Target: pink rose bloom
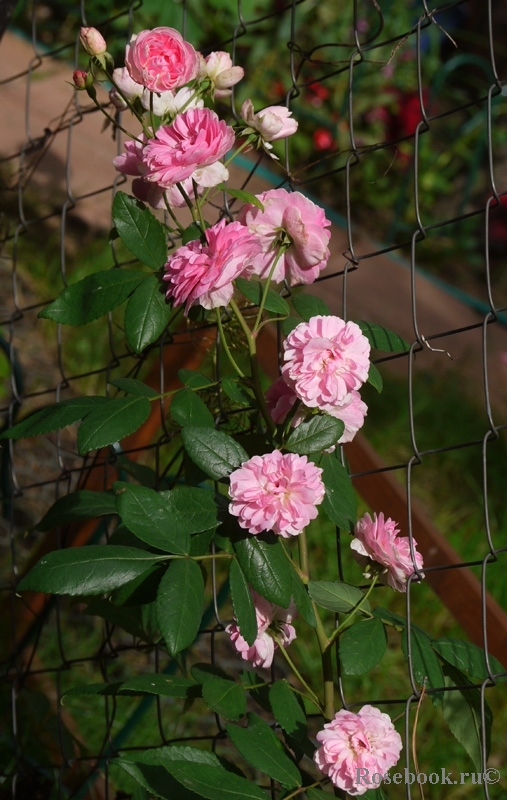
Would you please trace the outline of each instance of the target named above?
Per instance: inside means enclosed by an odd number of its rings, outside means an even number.
[[[161,126],[157,132],[155,138],[151,139],[142,152],[146,179],[166,188],[191,177],[200,185],[208,187],[214,186],[228,178],[228,170],[219,161],[233,146],[235,139],[234,130],[220,119],[215,112],[205,108],[193,108],[180,113],[171,126]]]
[[[243,103],[241,110],[241,116],[248,126],[258,132],[264,142],[269,142],[289,137],[297,131],[298,126],[298,122],[291,118],[292,112],[287,108],[283,106],[272,106],[255,113],[252,101],[248,99]]]
[[[286,538],[300,534],[312,519],[316,518],[318,513],[316,506],[322,502],[325,494],[325,488],[321,478],[322,470],[303,456],[290,453],[283,454],[276,450],[271,453],[260,456],[255,456],[243,463],[241,467],[231,473],[229,493],[232,501],[229,506],[230,513],[238,518],[239,525],[253,534],[271,531]]]
[[[365,570],[365,577],[371,577],[372,561],[383,569],[379,581],[401,592],[406,592],[407,578],[414,573],[415,569],[419,571],[423,569],[423,558],[416,550],[417,543],[413,539],[415,565],[411,557],[409,538],[399,536],[399,531],[396,523],[389,518],[385,521],[383,513],[374,513],[373,519],[367,513],[357,522],[355,528],[355,537],[351,543],[354,558]]]
[[[385,775],[398,761],[402,747],[402,741],[389,716],[371,705],[364,705],[357,714],[343,709],[336,713],[332,721],[324,725],[324,729],[317,734],[316,738],[321,745],[314,753],[314,761],[322,772],[327,775],[335,786],[353,796],[361,795],[375,786],[370,777],[375,774]],[[370,783],[366,783],[365,776],[369,777]]]
[[[294,627],[290,624],[298,612],[292,602],[286,610],[269,602],[252,589],[250,589],[254,603],[257,623],[257,636],[253,644],[249,645],[242,636],[236,621],[227,626],[225,630],[229,634],[232,644],[243,659],[249,662],[255,667],[269,668],[272,664],[274,653],[278,646],[267,630],[270,626],[275,630],[284,648],[288,646],[297,636]]]
[[[231,95],[232,91],[231,87],[238,83],[244,76],[244,71],[242,67],[233,65],[231,57],[227,52],[219,51],[212,53],[206,57],[201,66],[200,77],[206,77],[212,82],[213,88],[213,96],[216,98],[223,98]]]
[[[359,429],[363,426],[365,417],[367,413],[367,406],[362,400],[358,391],[352,390],[344,399],[342,403],[331,409],[327,409],[327,413],[343,422],[345,426],[344,432],[338,440],[337,444],[343,444],[352,441]]]
[[[305,405],[311,408],[318,408],[332,414],[336,406],[343,404],[348,394],[358,389],[367,378],[369,369],[370,344],[357,324],[345,321],[338,317],[330,315],[318,315],[305,322],[301,323],[292,331],[284,342],[284,355],[285,363],[282,369],[282,375]]]
[[[229,223],[224,219],[205,231],[206,244],[197,239],[178,248],[165,266],[164,280],[168,282],[167,297],[173,299],[176,305],[185,304],[185,313],[188,313],[190,306],[198,304],[208,309],[228,305],[234,291],[233,280],[242,273],[258,250],[258,241],[240,222]]]
[[[252,273],[262,278],[268,278],[281,246],[282,249],[271,278],[276,283],[286,281],[290,284],[308,284],[314,282],[326,265],[330,254],[328,247],[330,233],[327,229],[331,223],[326,218],[323,210],[299,192],[289,192],[284,189],[273,189],[257,195],[264,207],[263,212],[255,206],[247,204],[242,207],[238,219],[259,237],[262,247],[262,251],[253,263]]]
[[[161,92],[175,88],[179,88],[195,78],[199,70],[199,56],[190,43],[186,42],[177,30],[167,27],[158,27],[152,30],[145,30],[132,36],[126,48],[125,61],[126,66],[133,80],[154,92]]]
[[[265,394],[266,404],[272,418],[275,424],[282,424],[293,407],[298,398],[292,388],[287,385],[284,379],[280,376],[268,389]],[[305,416],[304,412],[297,411],[292,421],[292,427],[297,427],[303,420]]]

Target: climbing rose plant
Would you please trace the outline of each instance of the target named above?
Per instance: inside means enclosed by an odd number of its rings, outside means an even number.
[[[73,398],[34,412],[3,435],[12,439],[43,434],[80,422],[76,444],[81,455],[105,447],[117,454],[121,441],[145,423],[153,403],[170,400],[166,430],[172,431],[163,480],[144,466],[145,486],[127,458],[121,460],[128,479],[115,482],[104,492],[76,491],[56,502],[37,526],[43,529],[85,517],[107,516],[118,524],[111,543],[50,552],[20,581],[18,589],[103,599],[91,612],[113,620],[117,609],[129,606],[135,635],[149,644],[162,643],[177,672],[169,684],[157,675],[134,676],[128,684],[128,694],[172,694],[183,702],[198,697],[223,720],[223,728],[241,758],[231,762],[197,746],[160,748],[147,773],[142,757],[120,755],[114,760],[156,797],[164,781],[204,798],[241,797],[265,799],[269,780],[276,796],[318,798],[328,786],[356,796],[366,793],[365,770],[382,777],[398,763],[403,741],[388,714],[371,705],[339,709],[338,675],[361,674],[380,664],[386,649],[386,628],[401,639],[405,656],[412,652],[413,690],[427,692],[438,706],[442,697],[430,693],[445,678],[464,717],[458,736],[471,756],[477,749],[479,721],[475,715],[468,737],[462,731],[473,715],[462,662],[453,648],[409,628],[405,619],[371,604],[385,592],[406,592],[408,584],[424,580],[423,558],[413,537],[379,509],[357,520],[356,502],[341,446],[354,438],[368,411],[360,392],[367,381],[380,391],[383,382],[372,360],[372,350],[403,351],[409,347],[399,336],[377,325],[333,316],[324,302],[302,292],[300,287],[315,282],[330,259],[330,224],[324,209],[300,192],[278,187],[255,195],[229,185],[229,166],[239,152],[261,149],[276,162],[273,142],[296,135],[298,124],[288,107],[255,108],[249,99],[234,117],[224,119],[212,104],[230,96],[245,74],[226,51],[202,55],[173,28],[160,27],[133,35],[126,48],[124,65],[115,68],[102,34],[90,27],[81,29],[81,42],[90,59],[88,70],[76,70],[72,80],[127,137],[111,168],[132,178],[132,195],[117,191],[112,208],[114,231],[137,261],[97,273],[67,287],[39,316],[66,325],[84,325],[126,303],[123,326],[128,350],[139,355],[182,328],[217,327],[211,362],[229,365],[219,373],[180,371],[180,389],[162,394],[131,375],[111,380],[107,396]],[[192,648],[200,633],[207,591],[204,566],[211,561],[229,593],[229,624],[218,624],[237,669],[195,663]],[[327,580],[312,579],[315,562],[309,523],[319,517],[339,527],[365,574],[357,570],[357,584],[343,582],[329,563]],[[282,336],[280,376],[267,386],[259,364],[259,338],[267,322],[279,324]],[[320,654],[321,672],[310,671],[291,645],[298,638]],[[83,687],[82,692],[122,694],[122,683]],[[95,83],[108,80],[110,104],[98,102]],[[259,786],[244,776],[241,760],[261,776]],[[285,662],[285,678],[277,680],[273,665]],[[252,710],[262,695],[263,716]]]

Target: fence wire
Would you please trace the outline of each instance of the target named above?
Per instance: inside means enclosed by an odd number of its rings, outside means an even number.
[[[203,52],[226,48],[245,69],[245,90],[238,87],[230,101],[233,115],[245,95],[260,105],[288,103],[301,127],[276,164],[268,159],[241,158],[233,178],[254,192],[277,185],[298,188],[324,205],[333,223],[331,264],[312,289],[343,317],[368,319],[396,330],[411,343],[410,352],[377,359],[386,387],[379,401],[372,394],[364,435],[343,450],[364,506],[397,517],[405,535],[411,532],[424,552],[426,580],[389,606],[437,639],[459,632],[507,663],[506,539],[505,480],[506,467],[507,279],[503,265],[507,249],[507,179],[505,6],[500,2],[468,0],[431,7],[415,0],[319,0],[219,2],[215,0],[127,4],[82,0],[80,10],[63,1],[19,5],[1,42],[3,131],[0,147],[2,230],[0,333],[4,429],[37,407],[80,394],[102,393],[116,375],[141,376],[162,392],[174,383],[176,370],[205,362],[214,331],[196,326],[168,337],[140,357],[125,351],[116,314],[81,331],[36,321],[38,312],[65,286],[93,270],[121,263],[122,255],[109,240],[111,199],[121,182],[110,161],[123,147],[96,109],[68,86],[73,68],[81,66],[77,36],[80,24],[97,26],[117,49],[118,62],[132,30],[166,24],[179,28]],[[3,668],[0,701],[0,798],[128,798],[134,790],[109,762],[119,753],[177,742],[204,742],[223,755],[229,747],[221,719],[190,708],[182,721],[171,698],[61,697],[78,684],[122,680],[145,671],[170,673],[177,667],[157,641],[149,645],[137,633],[135,619],[100,620],[83,602],[16,595],[16,584],[32,562],[48,549],[102,541],[115,535],[106,525],[62,526],[43,534],[34,527],[55,499],[77,488],[106,489],[113,478],[154,470],[157,489],[172,470],[166,454],[172,431],[166,427],[121,443],[123,448],[79,457],[72,430],[2,446],[1,586]],[[425,771],[471,772],[472,767],[449,744],[437,698],[433,704],[421,700],[419,655],[409,650],[408,668],[401,663],[395,642],[388,645],[390,667],[367,678],[337,677],[343,704],[350,708],[372,701],[405,720],[404,768]],[[197,646],[197,660],[238,669],[223,632],[230,615],[220,574],[212,573],[209,605]],[[485,714],[484,697],[498,714],[489,765],[503,769],[507,704],[504,688],[492,673],[481,687],[480,716]],[[346,546],[338,534],[318,555],[327,568],[336,558],[336,577],[347,580]],[[502,797],[501,785],[464,783],[447,792],[450,798]],[[276,342],[266,346],[266,371],[276,375]],[[417,797],[417,786],[390,788],[389,797]],[[425,797],[440,797],[441,788],[427,787]],[[274,664],[273,675],[283,676],[283,665]]]

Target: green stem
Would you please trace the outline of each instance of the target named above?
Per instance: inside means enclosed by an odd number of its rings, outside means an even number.
[[[240,378],[244,378],[246,376],[244,374],[237,364],[229,348],[223,327],[220,312],[220,308],[216,308],[216,314],[218,329],[219,329],[220,341],[228,358],[230,363]]]
[[[301,574],[304,575],[307,583],[309,579],[309,567],[308,548],[307,543],[306,532],[304,529],[298,537],[299,557]]]
[[[298,787],[298,788],[289,794],[284,796],[284,800],[290,800],[300,794],[307,791],[308,789],[315,788],[319,787],[321,782],[317,780],[316,782],[307,786]]]
[[[283,645],[279,637],[273,631],[269,631],[278,645],[280,651],[287,662],[292,672],[304,687],[309,697],[314,704],[322,713],[323,709],[318,697],[313,691],[302,676],[289,655],[286,649]]]
[[[176,183],[176,185],[180,191],[184,199],[186,204],[189,209],[192,216],[193,222],[198,223],[199,219],[198,215],[190,198],[184,189],[182,183]]]
[[[261,412],[269,432],[273,437],[276,433],[276,425],[273,420],[267,407],[260,380],[260,374],[258,360],[256,354],[256,341],[238,306],[234,299],[231,299],[230,306],[238,321],[244,333],[247,340],[252,376],[253,388]]]
[[[329,638],[327,647],[330,648],[333,643],[335,642],[339,635],[345,631],[352,623],[355,616],[362,610],[362,606],[366,603],[376,583],[378,576],[375,575],[367,592],[354,608],[346,617],[342,623],[335,629]]]
[[[281,256],[286,248],[280,246],[276,254],[265,284],[264,287],[260,305],[253,329],[252,334],[255,336],[258,332],[260,325],[265,304],[269,290],[271,281],[277,264]]]

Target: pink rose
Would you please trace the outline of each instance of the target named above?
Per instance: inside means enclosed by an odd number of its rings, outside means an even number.
[[[126,66],[133,80],[142,85],[151,91],[160,92],[183,86],[197,76],[199,69],[199,56],[190,43],[186,42],[177,30],[167,27],[158,27],[152,30],[145,30],[132,36],[126,48],[125,61]]]
[[[223,98],[231,95],[232,91],[231,87],[238,83],[244,76],[244,71],[242,67],[238,66],[233,66],[232,59],[228,53],[222,51],[213,52],[207,56],[201,68],[201,77],[206,77],[211,81],[213,88],[213,96],[216,98]]]
[[[357,714],[343,709],[336,713],[332,721],[324,725],[324,729],[317,734],[316,738],[321,745],[314,753],[314,761],[324,775],[328,776],[335,786],[353,796],[361,795],[377,785],[371,779],[374,774],[383,776],[398,762],[402,746],[402,741],[389,716],[371,705],[364,705]]]
[[[205,108],[196,108],[187,110],[178,115],[171,126],[161,126],[157,132],[155,138],[151,139],[144,149],[143,153],[144,175],[146,179],[152,181],[165,188],[180,182],[191,176],[200,186],[214,186],[228,178],[228,171],[219,161],[231,148],[235,140],[233,129],[220,119],[215,112]]]
[[[242,636],[236,621],[227,626],[225,630],[229,634],[232,644],[243,659],[249,662],[255,667],[269,668],[272,664],[274,653],[278,645],[268,631],[270,627],[275,630],[284,648],[288,646],[297,636],[294,627],[290,624],[298,612],[292,602],[286,610],[270,602],[251,589],[251,593],[255,608],[257,627],[257,636],[253,644],[249,645]]]
[[[354,558],[365,570],[365,577],[371,577],[372,562],[382,568],[380,575],[380,582],[384,583],[401,592],[406,592],[407,578],[414,573],[416,569],[420,571],[423,567],[423,557],[416,551],[417,541],[412,540],[415,562],[412,558],[409,538],[399,536],[399,531],[396,523],[389,518],[385,521],[383,513],[374,514],[373,519],[366,513],[355,525],[355,537],[351,543]]]
[[[105,40],[101,33],[94,27],[81,27],[80,32],[80,42],[87,54],[91,56],[96,56],[104,54],[107,50],[107,45]]]
[[[258,132],[264,142],[269,142],[289,137],[297,131],[298,126],[298,122],[291,118],[292,112],[287,108],[283,106],[272,106],[255,113],[252,101],[248,99],[243,103],[241,110],[241,116],[248,126]]]
[[[229,223],[224,219],[205,231],[205,245],[198,238],[178,248],[165,267],[164,280],[168,282],[167,297],[173,298],[176,305],[185,304],[185,314],[193,304],[199,304],[208,309],[228,305],[234,290],[232,281],[242,273],[258,250],[258,241],[240,222]]]
[[[344,444],[353,440],[354,436],[363,425],[365,417],[367,413],[367,406],[362,400],[358,391],[353,390],[345,396],[344,400],[338,405],[332,408],[327,408],[327,413],[343,422],[345,426],[344,432],[338,440],[337,444]]]
[[[231,473],[229,492],[232,501],[229,506],[230,513],[238,518],[239,525],[253,534],[271,531],[286,538],[300,534],[310,521],[318,516],[317,507],[324,498],[325,488],[321,478],[322,469],[317,467],[305,457],[290,453],[283,454],[276,450],[271,453],[261,456],[255,456],[243,463],[241,467]]]
[[[74,85],[77,90],[83,90],[87,88],[89,80],[88,73],[82,70],[75,70],[73,73],[73,81]]]
[[[311,408],[318,408],[332,414],[336,407],[344,403],[348,394],[358,389],[367,378],[369,369],[370,344],[357,324],[345,321],[338,317],[317,315],[306,322],[301,323],[292,331],[284,342],[284,355],[285,363],[282,369],[282,375],[305,405]]]
[[[291,284],[308,284],[314,282],[326,265],[330,254],[328,247],[330,233],[327,229],[331,223],[326,218],[323,210],[299,192],[289,192],[284,189],[274,189],[262,193],[258,197],[264,207],[263,212],[255,206],[247,204],[242,207],[238,219],[259,237],[262,247],[262,251],[253,263],[252,273],[262,278],[267,278],[270,274],[275,259],[280,253],[271,278],[276,284],[285,280]]]
[[[137,98],[142,96],[144,88],[141,84],[135,82],[130,75],[127,69],[124,67],[113,70],[112,79],[114,84],[109,93],[109,98],[117,110],[125,110],[128,106],[126,101],[132,102]]]

